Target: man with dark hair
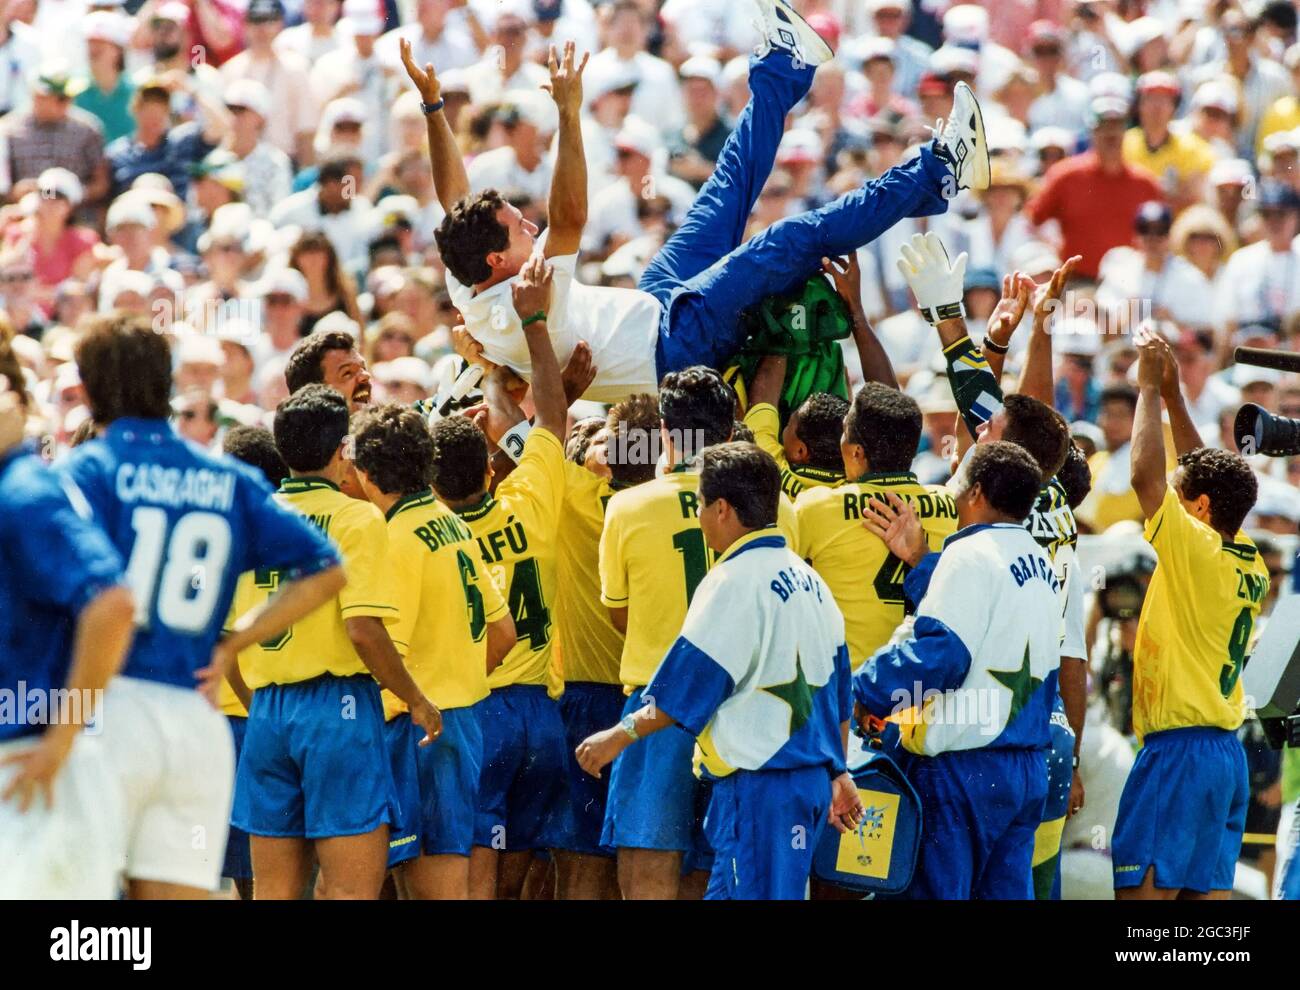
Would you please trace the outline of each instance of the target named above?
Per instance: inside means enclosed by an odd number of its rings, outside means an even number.
[[[746,225],[774,163],[789,111],[808,93],[817,66],[833,58],[831,49],[785,0],[759,0],[765,26],[766,52],[753,58],[748,79],[753,96],[720,154],[712,179],[701,190],[686,219],[647,268],[636,290],[585,286],[575,280],[577,255],[587,218],[587,180],[580,121],[584,60],[575,67],[573,45],[550,57],[551,92],[559,111],[558,149],[547,213],[550,223],[544,246],[537,243],[538,228],[489,192],[473,193],[454,135],[442,111],[441,87],[431,66],[417,68],[405,41],[402,50],[405,69],[424,99],[435,191],[448,215],[436,235],[447,262],[449,292],[465,319],[468,334],[457,343],[465,358],[508,366],[527,379],[531,374],[520,326],[506,304],[510,285],[526,259],[539,248],[556,264],[558,293],[552,327],[561,361],[580,338],[591,343],[598,372],[586,398],[614,402],[636,392],[651,392],[664,374],[698,364],[721,368],[743,346],[745,330],[739,317],[745,308],[801,282],[820,267],[823,257],[850,255],[905,218],[943,214],[956,191],[988,185],[989,162],[980,109],[969,86],[958,85],[953,112],[941,133],[912,160],[815,211],[788,218],[746,242]],[[465,258],[462,238],[469,236],[479,249],[476,257]]]
[[[922,433],[922,415],[916,401],[898,390],[870,381],[860,388],[842,424],[840,446],[844,485],[805,489],[795,502],[798,524],[797,554],[809,561],[830,589],[845,618],[851,667],[856,670],[878,649],[885,644],[904,617],[903,583],[909,568],[863,526],[868,502],[885,500],[890,492],[907,501],[921,521],[931,548],[937,550],[956,527],[957,514],[951,494],[940,486],[923,486],[911,471]]]
[[[211,456],[180,439],[167,423],[171,360],[166,341],[142,318],[110,316],[94,319],[76,347],[76,359],[100,435],[74,449],[61,464],[124,559],[136,603],[137,633],[123,671],[105,697],[104,739],[126,795],[128,893],[135,898],[202,897],[219,882],[234,772],[229,726],[212,705],[217,687],[242,649],[279,636],[337,593],[346,580],[336,551],[317,530],[278,504],[261,476],[233,459]],[[240,573],[258,569],[279,569],[287,576],[279,595],[222,630]],[[204,829],[208,841],[197,846],[190,839],[195,827]],[[195,572],[205,575],[196,587]]]
[[[1118,899],[1226,899],[1231,894],[1250,795],[1245,753],[1236,733],[1243,720],[1245,701],[1239,679],[1271,578],[1255,546],[1239,529],[1257,498],[1258,484],[1247,462],[1236,453],[1203,447],[1181,392],[1176,358],[1165,339],[1146,329],[1137,336],[1139,393],[1131,454],[1132,483],[1146,518],[1145,534],[1158,559],[1140,614],[1133,660],[1133,727],[1142,744],[1120,800],[1112,847],[1115,890]],[[1166,481],[1161,399],[1167,410],[1179,462],[1171,481]]]
[[[381,686],[393,691],[411,708],[412,718],[433,740],[441,730],[440,714],[408,673],[387,629],[399,620],[398,607],[385,587],[387,538],[382,515],[374,505],[342,495],[337,486],[348,464],[343,454],[349,431],[348,406],[341,393],[321,383],[304,387],[278,406],[272,432],[291,474],[278,491],[282,503],[316,525],[339,547],[349,580],[328,605],[297,622],[289,635],[260,641],[240,670],[253,693],[236,783],[232,822],[250,834],[256,896],[260,899],[296,899],[308,881],[313,854],[320,867],[319,896],[330,899],[378,897],[386,870],[389,828],[394,822],[395,794],[384,736]],[[273,593],[283,576],[278,571],[258,573],[246,601],[236,601],[236,611],[255,607]]]
[[[1048,557],[1023,526],[1042,487],[1040,467],[1024,449],[1003,440],[979,445],[958,471],[955,499],[959,529],[933,554],[917,514],[897,494],[868,504],[868,526],[909,569],[903,591],[915,619],[910,638],[880,650],[853,677],[857,719],[867,731],[867,715],[898,721],[906,774],[921,796],[922,845],[908,896],[915,899],[1032,899],[1031,862],[1047,792],[1046,753],[1059,657],[1058,582]]]
[[[472,899],[519,898],[534,851],[557,848],[568,829],[565,736],[558,705],[548,694],[551,675],[560,527],[565,486],[564,435],[568,411],[561,374],[551,345],[546,315],[553,299],[552,271],[539,255],[528,261],[510,290],[516,313],[538,314],[524,329],[536,374],[532,385],[536,422],[518,425],[499,444],[504,451],[517,451],[518,463],[492,493],[487,439],[469,419],[451,416],[433,424],[433,490],[466,524],[477,541],[482,562],[504,596],[515,626],[518,642],[488,678],[489,696],[479,703],[484,736],[484,759],[470,860],[469,888]]]
[[[356,338],[341,329],[310,334],[294,347],[285,368],[285,380],[291,394],[311,383],[323,383],[334,388],[344,396],[351,412],[356,412],[371,401],[371,378],[364,359],[358,350]]]
[[[353,153],[339,153],[321,161],[315,184],[284,199],[272,209],[268,219],[278,228],[294,225],[307,230],[320,230],[329,238],[345,271],[354,274],[365,271],[369,241],[374,232],[371,204],[361,192],[363,180],[363,161]]]
[[[241,426],[232,427],[223,438],[222,447],[224,453],[258,470],[269,485],[276,489],[291,474],[276,446],[273,435],[265,427]],[[236,657],[226,676],[218,686],[217,705],[229,722],[234,746],[236,774],[246,735],[248,707],[252,697],[240,669],[240,658]],[[222,877],[231,879],[240,899],[252,899],[252,865],[249,836],[245,831],[232,824],[228,835]],[[237,603],[249,600],[255,593],[252,586],[257,579],[256,572],[250,571],[240,575],[232,611],[227,620],[227,627],[239,617],[236,611]]]
[[[775,460],[752,444],[726,443],[704,450],[699,484],[701,532],[719,561],[696,590],[678,637],[651,676],[645,697],[621,722],[589,737],[577,749],[578,762],[594,776],[642,737],[679,727],[701,740],[699,772],[713,783],[706,827],[716,857],[706,895],[710,899],[803,899],[820,833],[829,820],[841,833],[857,827],[863,811],[856,787],[845,770],[845,742],[850,714],[850,674],[843,619],[815,573],[791,551],[777,529],[781,475]]]
[[[478,705],[489,695],[488,676],[516,644],[514,623],[481,558],[468,525],[434,495],[429,483],[434,446],[422,415],[407,407],[391,404],[361,412],[355,421],[354,458],[364,495],[386,516],[389,540],[386,567],[399,613],[391,635],[415,682],[442,712],[442,732],[430,746],[419,745],[424,732],[414,723],[406,705],[388,690],[383,693],[387,740],[401,815],[390,836],[388,864],[398,868],[398,890],[411,899],[468,899],[469,865],[483,756],[483,734]]]
[[[626,637],[620,661],[620,680],[631,692],[622,710],[625,716],[635,713],[648,701],[644,688],[681,628],[693,595],[714,560],[699,525],[699,460],[703,451],[730,438],[734,422],[736,395],[717,370],[692,367],[665,375],[659,389],[661,459],[668,473],[614,495],[607,505],[600,547],[601,600],[609,609],[613,623]],[[701,826],[707,790],[692,774],[690,735],[668,732],[618,758],[611,774],[602,845],[618,849],[618,882],[625,898],[674,899],[685,874],[699,873],[681,893],[701,895],[710,856]],[[612,436],[611,465],[638,448]],[[793,508],[782,498],[782,529],[793,536]]]
[[[1144,519],[1141,505],[1131,486],[1128,461],[1138,398],[1137,390],[1126,382],[1108,385],[1100,394],[1097,423],[1103,435],[1104,447],[1089,459],[1089,466],[1094,482],[1092,491],[1080,508],[1079,517],[1096,533],[1101,533],[1117,522]],[[1172,469],[1172,462],[1166,465],[1167,470]]]
[[[0,692],[9,697],[52,698],[45,720],[8,716],[0,725],[0,898],[19,900],[59,898],[112,900],[118,897],[122,849],[121,810],[112,787],[104,786],[115,772],[95,734],[80,731],[98,718],[99,698],[110,679],[121,669],[132,635],[134,605],[123,572],[123,561],[101,528],[75,509],[80,498],[41,462],[34,444],[22,439],[28,408],[19,365],[7,341],[0,340]]]

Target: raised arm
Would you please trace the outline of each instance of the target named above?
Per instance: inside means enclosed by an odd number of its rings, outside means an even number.
[[[822,270],[830,276],[838,292],[848,305],[852,319],[854,340],[865,382],[879,382],[897,390],[899,385],[892,363],[870,324],[862,305],[860,262],[856,253],[839,259],[823,259]]]
[[[1033,318],[1031,335],[1017,388],[1020,393],[1037,399],[1048,405],[1054,405],[1055,395],[1052,342],[1049,326],[1052,317],[1056,312],[1066,285],[1074,270],[1082,260],[1080,255],[1066,260],[1053,274],[1049,281],[1036,289],[1033,295]]]
[[[1153,344],[1162,351],[1164,363],[1164,371],[1161,382],[1161,395],[1168,413],[1176,454],[1180,456],[1203,446],[1204,442],[1188,409],[1181,388],[1177,360],[1168,341],[1156,332],[1152,332]]]
[[[565,43],[563,58],[558,58],[554,45],[549,49],[548,64],[551,80],[545,86],[554,100],[559,114],[558,147],[548,205],[548,232],[545,249],[545,257],[561,257],[577,253],[587,220],[587,202],[588,180],[580,118],[582,103],[582,74],[590,55],[586,52],[575,68],[575,44],[571,41]]]
[[[536,412],[534,427],[549,431],[563,442],[566,435],[568,405],[565,397],[561,371],[551,342],[547,325],[547,313],[551,298],[552,282],[550,267],[540,255],[533,255],[521,270],[512,287],[512,300],[523,324],[531,360],[533,401]]]
[[[1167,487],[1165,467],[1166,455],[1161,414],[1161,389],[1164,372],[1164,353],[1152,332],[1142,329],[1134,339],[1139,353],[1138,374],[1139,395],[1136,409],[1130,455],[1132,487],[1137,495],[1145,518],[1149,519],[1158,511],[1164,499]]]
[[[444,210],[450,211],[455,204],[469,194],[471,189],[462,154],[443,110],[440,105],[438,110],[425,114],[432,172],[436,194]],[[410,40],[403,38],[399,41],[401,58],[406,71],[426,106],[438,105],[442,102],[440,86],[433,66],[428,63],[422,71],[414,64]]]

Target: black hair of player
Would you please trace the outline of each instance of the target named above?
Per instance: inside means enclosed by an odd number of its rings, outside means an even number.
[[[431,484],[434,450],[433,441],[424,418],[410,406],[390,403],[360,411],[353,423],[353,461],[357,468],[365,473],[371,482],[386,495],[406,496],[428,489]]]
[[[1138,390],[1126,382],[1119,382],[1104,387],[1099,394],[1098,402],[1099,408],[1113,402],[1121,402],[1127,405],[1131,413],[1135,413],[1138,399]]]
[[[275,438],[269,430],[258,426],[238,425],[229,429],[225,435],[222,446],[223,452],[259,470],[271,486],[278,488],[283,480],[289,477],[290,470],[276,446]]]
[[[462,285],[471,286],[487,281],[493,275],[486,259],[488,254],[505,251],[509,244],[509,230],[496,217],[508,203],[496,189],[487,189],[463,198],[454,204],[435,232],[434,236],[445,267]]]
[[[1201,447],[1178,456],[1178,464],[1182,468],[1179,487],[1181,496],[1188,500],[1195,500],[1203,494],[1208,496],[1210,505],[1210,522],[1215,530],[1230,538],[1236,534],[1257,500],[1258,494],[1258,481],[1246,460],[1236,453],[1217,448]]]
[[[1056,476],[1065,492],[1067,504],[1071,510],[1077,509],[1091,491],[1092,485],[1092,475],[1085,455],[1081,448],[1072,441],[1069,445],[1064,463]]]
[[[830,393],[818,392],[808,397],[795,412],[795,435],[808,449],[807,466],[830,471],[841,471],[843,466],[840,445],[845,420],[850,408],[849,402],[841,397]]]
[[[1005,440],[976,445],[967,466],[967,484],[972,487],[978,484],[984,497],[992,507],[1000,513],[1021,522],[1027,518],[1041,490],[1040,468],[1031,455],[1020,445]]]
[[[585,464],[588,452],[593,438],[605,425],[605,420],[600,417],[588,417],[576,422],[570,431],[565,444],[565,456],[567,460],[580,466]]]
[[[741,420],[735,420],[733,424],[731,439],[732,442],[742,442],[751,443],[755,442],[755,436],[752,430]]]
[[[1004,397],[1003,404],[1005,423],[1001,439],[1024,448],[1039,465],[1041,482],[1045,484],[1058,474],[1064,462],[1072,441],[1068,422],[1054,408],[1027,395],[1012,393]]]
[[[843,428],[849,442],[863,447],[870,473],[909,472],[917,453],[922,433],[922,413],[916,401],[902,392],[877,382],[867,382],[859,389],[843,420]]]
[[[734,425],[737,402],[736,393],[719,372],[706,366],[696,365],[664,376],[659,390],[659,414],[683,457],[690,457],[706,447],[728,442]]]
[[[98,424],[107,425],[120,418],[168,419],[171,415],[172,361],[167,339],[155,331],[146,317],[122,314],[112,314],[90,318],[88,329],[75,347],[75,358],[92,415]]]
[[[614,482],[619,485],[629,487],[652,480],[656,473],[660,439],[660,418],[659,405],[655,396],[643,393],[633,395],[611,407],[604,422],[609,434],[606,453],[606,462]]]
[[[291,395],[307,385],[324,382],[323,360],[326,354],[333,351],[352,351],[357,349],[357,341],[351,334],[341,330],[332,330],[319,333],[312,333],[296,344],[286,364],[285,379]]]
[[[781,480],[780,470],[772,457],[754,444],[745,442],[729,442],[707,447],[701,457],[700,492],[705,506],[723,498],[730,504],[742,525],[752,530],[774,525],[777,521]]]
[[[434,423],[430,430],[433,445],[431,483],[440,498],[453,502],[463,502],[484,492],[489,460],[488,444],[485,435],[468,419],[461,416],[448,416]]]
[[[324,470],[349,433],[349,412],[347,402],[341,393],[323,384],[314,383],[305,386],[280,403],[275,414],[273,429],[276,446],[291,470],[303,474]]]

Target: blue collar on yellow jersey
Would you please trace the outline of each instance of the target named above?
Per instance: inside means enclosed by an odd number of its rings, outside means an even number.
[[[340,492],[339,486],[325,477],[303,475],[283,479],[279,491],[285,493],[298,493],[318,489],[332,489]]]
[[[389,509],[385,515],[386,520],[390,520],[407,509],[427,504],[436,499],[431,488],[427,487],[419,491],[400,497]]]
[[[787,546],[785,537],[779,533],[775,524],[747,533],[732,544],[717,561],[718,565],[732,559],[749,550],[757,548],[779,548]]]

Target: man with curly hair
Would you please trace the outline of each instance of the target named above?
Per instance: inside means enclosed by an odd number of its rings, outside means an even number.
[[[1117,899],[1227,899],[1243,839],[1249,792],[1246,758],[1236,732],[1243,720],[1244,702],[1240,676],[1270,578],[1254,543],[1239,530],[1259,494],[1257,481],[1247,462],[1234,452],[1204,447],[1181,395],[1176,360],[1167,342],[1150,329],[1137,335],[1139,393],[1131,455],[1132,483],[1146,518],[1145,535],[1159,558],[1139,619],[1133,663],[1133,726],[1142,744],[1121,798],[1111,851]],[[1171,480],[1166,482],[1161,398],[1166,406],[1179,459]]]
[[[390,404],[363,411],[354,421],[354,459],[364,496],[385,514],[389,536],[387,566],[400,617],[391,630],[392,639],[418,686],[441,711],[443,731],[429,746],[419,745],[424,731],[413,723],[407,706],[390,691],[383,692],[387,739],[401,815],[389,839],[389,866],[398,866],[398,890],[411,899],[468,899],[469,863],[483,754],[483,736],[478,704],[489,695],[488,677],[515,645],[515,626],[502,597],[490,578],[468,525],[434,495],[431,484],[434,443],[422,416],[410,407]]]

